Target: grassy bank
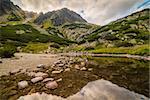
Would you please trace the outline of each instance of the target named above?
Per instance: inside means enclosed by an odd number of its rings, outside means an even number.
[[[95,53],[100,53],[115,54],[129,54],[136,55],[149,56],[150,54],[150,48],[148,44],[144,45],[140,45],[132,47],[123,47],[115,48],[117,47],[109,48],[97,48],[93,50],[91,50],[88,52]]]

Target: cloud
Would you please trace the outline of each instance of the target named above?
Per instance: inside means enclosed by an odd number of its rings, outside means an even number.
[[[143,3],[145,1],[143,0],[12,0],[15,4],[19,5],[22,9],[30,11],[41,12],[46,12],[59,9],[66,7],[72,10],[73,10],[78,13],[89,22],[97,24],[103,25],[113,20],[115,20],[132,12],[135,11],[138,5]]]

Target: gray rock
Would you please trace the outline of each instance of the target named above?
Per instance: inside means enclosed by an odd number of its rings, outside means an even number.
[[[32,81],[30,82],[35,83],[43,80],[43,77],[36,77],[30,80]]]
[[[21,89],[25,88],[29,86],[27,81],[22,81],[18,83],[18,85],[19,89]]]
[[[56,89],[58,86],[57,82],[55,81],[51,82],[49,82],[46,84],[46,88],[51,89]]]

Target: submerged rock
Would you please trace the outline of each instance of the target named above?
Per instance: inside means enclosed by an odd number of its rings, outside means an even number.
[[[37,77],[30,80],[32,81],[30,82],[35,83],[43,80],[43,77]]]
[[[18,83],[19,90],[20,89],[22,89],[28,87],[28,82],[26,81],[22,81]]]
[[[46,84],[46,88],[51,89],[56,89],[58,86],[57,82],[55,81],[51,82],[49,82]]]

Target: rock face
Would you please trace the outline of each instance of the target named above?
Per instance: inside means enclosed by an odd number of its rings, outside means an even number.
[[[22,81],[18,83],[19,90],[20,89],[22,89],[28,86],[28,82],[26,81]]]
[[[39,25],[43,24],[44,21],[48,20],[52,21],[51,22],[54,26],[58,26],[68,22],[68,23],[79,22],[86,22],[86,20],[85,20],[78,14],[66,8],[61,9],[56,11],[49,12],[45,14],[41,14],[35,21],[35,23],[39,24]]]
[[[39,98],[35,100],[147,100],[149,99],[144,96],[136,93],[135,93],[124,88],[118,86],[108,81],[101,79],[103,80],[99,80],[91,82],[90,82],[84,87],[76,94],[65,99],[60,97],[46,94],[43,93],[43,94],[36,93],[36,94],[29,95],[20,97],[18,100],[33,100],[33,98]],[[53,83],[49,83],[49,85],[50,87],[56,84],[55,82]]]
[[[14,3],[9,0],[0,0],[0,6],[1,4],[0,9],[0,22],[10,20],[8,19],[16,21],[14,20],[20,20],[24,18],[25,17],[24,12],[19,6],[12,4]],[[8,17],[3,17],[3,15],[8,15]]]

